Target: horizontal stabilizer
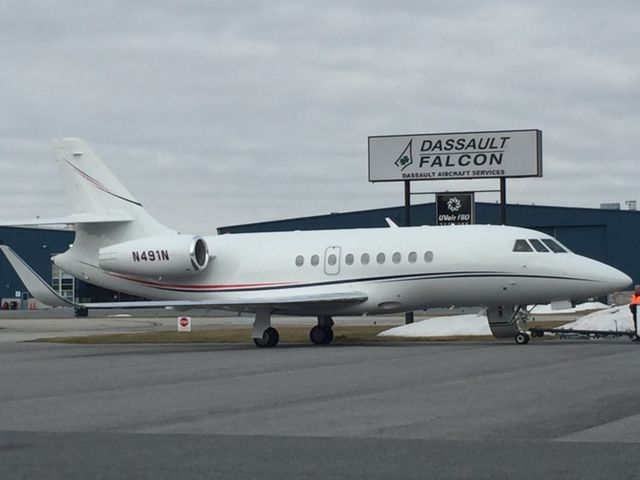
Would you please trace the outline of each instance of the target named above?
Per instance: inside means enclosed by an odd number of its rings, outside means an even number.
[[[40,218],[21,220],[6,221],[0,222],[0,226],[27,226],[50,225],[82,224],[103,223],[130,222],[134,220],[130,214],[123,212],[108,212],[99,214],[95,213],[78,213],[60,217]]]
[[[75,306],[75,304],[65,299],[56,292],[23,260],[9,247],[5,245],[0,245],[0,249],[5,255],[7,259],[31,295],[39,301],[46,305],[57,307],[64,307]]]

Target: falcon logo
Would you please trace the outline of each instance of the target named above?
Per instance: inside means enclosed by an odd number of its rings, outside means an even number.
[[[412,139],[408,144],[400,155],[395,162],[395,165],[403,171],[409,166],[413,164],[412,155]]]

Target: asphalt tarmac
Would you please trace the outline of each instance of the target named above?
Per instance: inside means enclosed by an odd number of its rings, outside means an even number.
[[[338,478],[362,479],[395,478],[640,478],[640,346],[624,340],[566,341],[534,341],[522,347],[510,342],[465,342],[312,346],[286,345],[273,349],[258,349],[250,345],[104,345],[88,346],[0,342],[0,464],[5,478],[85,479],[90,478],[223,478],[227,479]]]

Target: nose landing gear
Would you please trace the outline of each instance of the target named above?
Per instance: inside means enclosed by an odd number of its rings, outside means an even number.
[[[527,333],[523,332],[519,332],[514,337],[516,344],[521,345],[523,345],[529,343],[530,339],[530,337]]]

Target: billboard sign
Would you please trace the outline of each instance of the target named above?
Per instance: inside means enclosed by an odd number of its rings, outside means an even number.
[[[475,211],[474,194],[469,192],[459,193],[440,193],[436,194],[436,225],[467,225],[474,224],[475,220]]]
[[[373,136],[368,138],[369,168],[369,181],[442,180],[453,180],[479,178],[518,177],[531,177],[542,176],[542,132],[538,130],[509,130],[501,131],[385,136]]]

